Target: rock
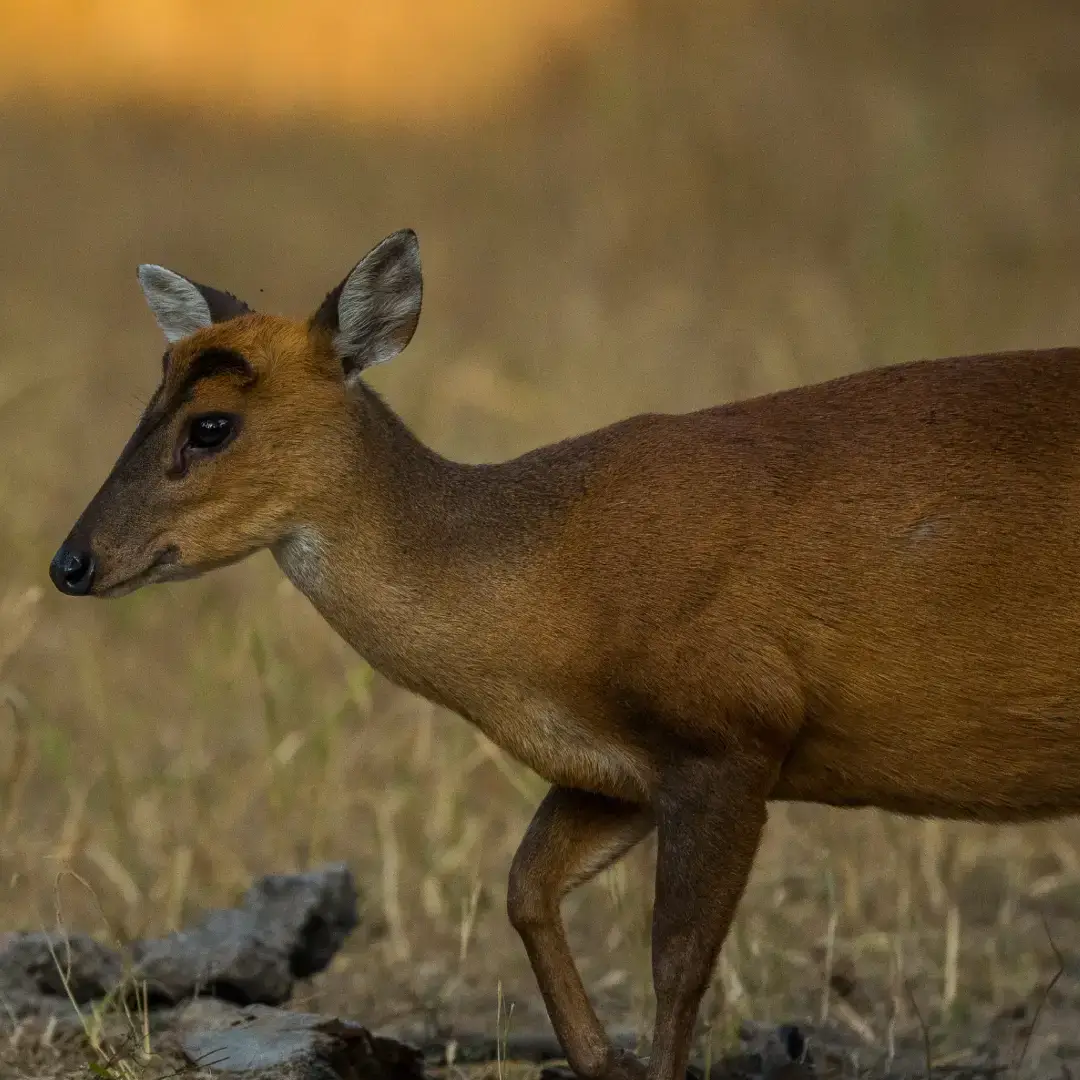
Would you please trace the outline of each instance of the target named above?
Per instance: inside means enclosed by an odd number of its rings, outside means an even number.
[[[419,1051],[390,1039],[377,1037],[358,1024],[333,1017],[287,1011],[258,1005],[239,1008],[216,999],[194,1001],[178,1012],[179,1044],[185,1057],[198,1067],[219,1071],[243,1073],[269,1080],[424,1080],[423,1057]]]
[[[307,873],[266,876],[251,886],[238,909],[212,911],[192,928],[158,939],[134,943],[128,957],[83,935],[0,933],[0,1024],[16,1027],[26,1021],[43,1021],[53,1032],[81,1027],[78,1007],[146,982],[152,1008],[150,1022],[155,1031],[172,1027],[181,1008],[173,1007],[203,993],[242,1004],[280,1005],[290,997],[295,980],[323,971],[359,920],[357,888],[347,867],[337,864]],[[229,1037],[247,1049],[282,1056],[282,1068],[294,1069],[295,1061],[305,1060],[303,1076],[317,1076],[319,1068],[336,1068],[337,1054],[358,1077],[408,1077],[414,1061],[398,1043],[369,1036],[364,1029],[319,1017],[298,1028],[297,1014],[285,1013],[273,1023],[263,1014],[253,1014],[263,1029],[277,1031],[276,1040],[261,1043],[241,1031]],[[295,1060],[284,1054],[291,1038],[297,1049]]]
[[[175,1002],[199,994],[217,996],[239,1004],[258,1002],[280,1004],[289,998],[294,980],[288,962],[288,954],[272,940],[266,940],[248,913],[235,910],[211,912],[200,926],[158,940],[135,943],[136,976],[146,982],[148,995],[153,1002]]]
[[[137,942],[131,948],[131,975],[146,982],[151,1002],[174,1004],[203,992],[241,1003],[281,1004],[290,997],[295,980],[323,971],[359,920],[356,883],[345,865],[332,865],[308,873],[268,875],[251,886],[238,909],[211,911],[197,926],[159,939]],[[71,996],[78,1005],[105,997],[124,983],[126,957],[84,935],[12,933],[0,935],[0,995],[6,1019],[76,1017],[56,960],[64,967]]]
[[[357,888],[351,873],[344,864],[336,864],[303,874],[264,876],[248,890],[243,905],[261,925],[273,926],[291,938],[290,967],[295,978],[306,978],[325,969],[359,921]]]
[[[119,984],[123,975],[123,961],[118,953],[82,934],[9,933],[0,937],[0,996],[7,1018],[18,1020],[34,1016],[78,1021],[72,1000],[80,1005],[105,996]]]
[[[500,1059],[509,1062],[540,1064],[564,1059],[564,1054],[558,1041],[550,1033],[510,1033],[503,1039],[481,1033],[472,1033],[440,1039],[426,1039],[421,1048],[425,1061],[433,1067],[485,1064]]]
[[[359,920],[357,890],[349,869],[340,864],[301,874],[267,875],[248,890],[239,908],[209,912],[197,926],[154,940],[138,941],[133,947],[136,977],[145,980],[152,1000],[174,1003],[197,994],[210,994],[238,1004],[281,1004],[289,999],[294,981],[323,971]]]

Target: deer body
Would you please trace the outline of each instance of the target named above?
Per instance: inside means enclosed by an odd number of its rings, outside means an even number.
[[[150,582],[189,577],[266,547],[334,629],[386,677],[460,714],[552,784],[511,867],[508,910],[528,952],[554,1026],[574,1069],[592,1080],[640,1078],[646,1066],[611,1046],[585,995],[558,916],[559,900],[655,829],[659,832],[652,948],[658,1013],[648,1073],[652,1080],[677,1080],[685,1066],[696,1012],[751,868],[770,800],[786,799],[987,821],[1022,821],[1080,811],[1080,350],[945,359],[889,368],[682,416],[642,415],[497,465],[450,463],[418,441],[357,375],[407,345],[420,310],[415,236],[399,232],[368,254],[305,325],[253,313],[233,298],[155,267],[142,268],[143,288],[171,344],[162,384],[119,462],[54,559],[52,576],[63,592],[117,595]]]
[[[415,441],[378,399],[362,391],[352,431],[369,444],[377,424],[395,448],[383,513],[396,522],[374,553],[356,547],[371,511],[370,476],[355,479],[351,521],[348,485],[330,491],[323,520],[275,550],[282,569],[347,641],[389,678],[474,721],[487,736],[549,781],[622,798],[647,800],[673,744],[719,754],[749,726],[783,751],[783,766],[772,797],[954,817],[1025,819],[1080,794],[1080,511],[1080,377],[1080,351],[960,359],[886,369],[686,416],[642,416],[499,465],[465,466],[440,459]],[[999,384],[993,399],[977,393],[988,379]]]

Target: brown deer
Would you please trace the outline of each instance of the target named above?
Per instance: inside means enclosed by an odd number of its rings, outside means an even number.
[[[459,714],[551,783],[509,871],[508,912],[526,947],[554,1027],[573,1070],[590,1080],[676,1080],[686,1067],[696,1014],[756,855],[770,799],[994,822],[1033,820],[1080,810],[1080,350],[1058,350],[944,359],[895,366],[685,415],[641,415],[499,464],[458,465],[421,444],[360,376],[407,346],[420,315],[422,283],[416,234],[404,229],[377,245],[304,323],[254,312],[234,297],[157,266],[140,266],[141,287],[168,342],[162,381],[116,465],[51,562],[52,581],[67,595],[119,596],[151,583],[188,579],[266,548],[335,630],[387,678]],[[560,920],[560,900],[657,829],[652,961],[658,1013],[648,1066],[611,1045],[587,998]]]

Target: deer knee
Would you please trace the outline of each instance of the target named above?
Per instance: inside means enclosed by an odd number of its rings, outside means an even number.
[[[540,876],[531,870],[527,864],[514,863],[510,872],[507,896],[507,912],[511,925],[521,934],[536,926],[547,925],[557,919],[558,902]]]

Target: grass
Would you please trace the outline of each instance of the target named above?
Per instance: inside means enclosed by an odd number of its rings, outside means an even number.
[[[312,307],[372,241],[405,223],[419,229],[428,279],[421,330],[407,354],[371,378],[424,437],[446,453],[474,460],[501,456],[644,409],[687,409],[912,356],[1075,341],[1080,304],[1080,77],[1075,66],[1076,13],[1047,1],[1012,10],[894,3],[746,4],[720,15],[705,3],[646,4],[583,56],[553,55],[543,84],[508,101],[502,119],[425,135],[283,121],[213,122],[148,110],[53,110],[28,98],[0,115],[0,551],[0,928],[36,927],[53,919],[57,875],[66,926],[125,939],[178,927],[209,905],[232,902],[256,874],[345,858],[362,882],[364,924],[330,971],[300,990],[299,1006],[340,1011],[391,1033],[496,1031],[511,1009],[514,1031],[540,1026],[544,1015],[522,950],[504,918],[505,871],[543,785],[459,721],[373,677],[262,556],[208,579],[99,605],[64,601],[46,585],[47,559],[116,456],[154,382],[160,342],[133,280],[137,261],[163,261],[278,311]],[[1078,1001],[1069,958],[1080,908],[1080,833],[1073,822],[994,830],[793,806],[778,807],[701,1019],[702,1052],[721,1054],[744,1018],[825,1022],[851,1042],[850,1057],[922,1071],[925,1035],[935,1065],[987,1042],[1012,1063],[1045,996],[1022,1072],[1061,1075]],[[646,848],[567,901],[565,912],[586,980],[611,1026],[646,1033],[650,1019],[648,932],[651,854]],[[1044,994],[1059,965],[1045,929],[1066,956],[1065,974]]]

